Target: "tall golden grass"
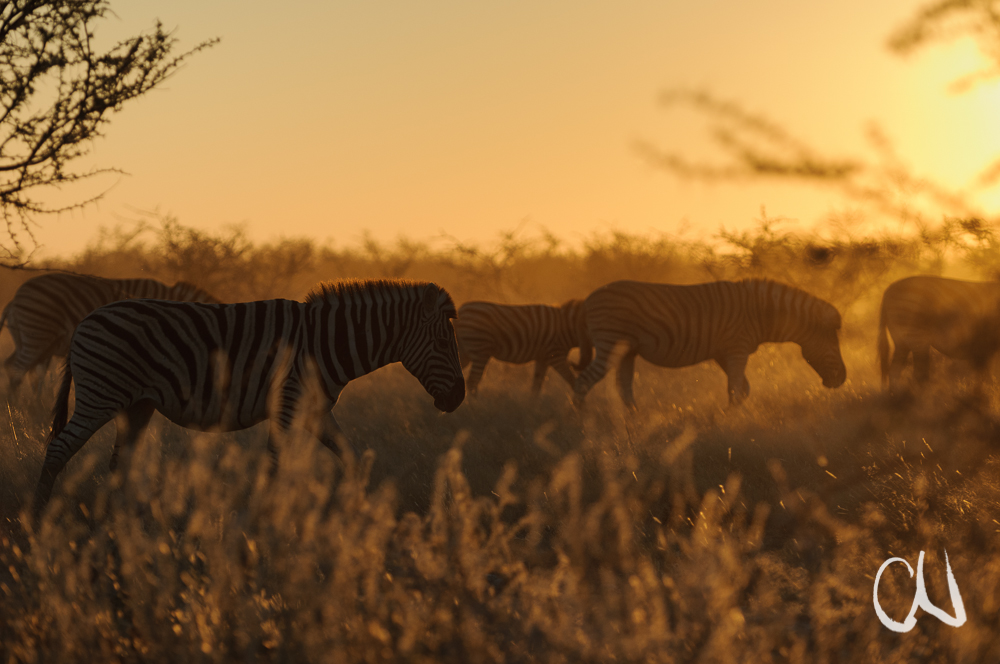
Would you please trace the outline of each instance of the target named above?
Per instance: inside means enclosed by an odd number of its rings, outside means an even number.
[[[54,378],[43,384],[41,401],[27,386],[4,402],[0,425],[0,659],[26,661],[826,662],[1000,661],[1000,542],[997,389],[972,383],[953,362],[938,361],[935,383],[922,393],[883,396],[874,356],[875,322],[882,288],[896,278],[920,272],[993,279],[1000,260],[994,228],[955,220],[930,233],[884,237],[794,233],[771,223],[707,243],[621,233],[592,237],[580,249],[510,234],[491,246],[368,243],[352,250],[320,247],[303,240],[253,245],[238,230],[213,236],[168,222],[151,239],[112,233],[61,267],[96,274],[193,280],[225,300],[301,296],[317,280],[350,276],[402,276],[437,281],[461,301],[559,302],[621,277],[684,283],[762,275],[794,283],[836,304],[845,316],[842,343],[849,382],[827,391],[792,346],[764,346],[749,361],[750,399],[740,408],[726,409],[725,378],[714,365],[668,370],[638,363],[635,415],[622,407],[610,379],[598,383],[580,417],[562,380],[549,380],[538,400],[529,396],[527,367],[490,365],[478,396],[444,417],[407,372],[394,366],[353,382],[335,411],[349,439],[339,461],[309,438],[292,435],[283,445],[279,474],[268,481],[263,427],[234,434],[193,434],[157,418],[121,477],[107,473],[113,430],[102,430],[67,466],[45,519],[25,527],[19,522],[40,470]],[[946,548],[969,617],[955,629],[923,614],[909,634],[892,633],[877,621],[871,599],[875,574],[884,559],[927,552],[925,571],[931,600],[950,612],[943,567]],[[881,577],[881,604],[898,621],[907,613],[916,586],[899,564]],[[11,297],[18,279],[4,279],[0,297]]]

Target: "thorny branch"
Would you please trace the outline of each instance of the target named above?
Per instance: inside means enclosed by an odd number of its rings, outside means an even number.
[[[106,173],[122,173],[116,168],[73,169],[70,163],[87,154],[113,113],[120,111],[125,103],[150,91],[174,73],[189,56],[218,42],[210,39],[179,55],[174,55],[177,40],[157,22],[152,30],[124,40],[103,52],[94,49],[95,24],[112,14],[107,0],[65,0],[45,3],[38,0],[0,1],[0,208],[9,242],[0,244],[0,263],[23,263],[27,254],[25,235],[33,246],[32,226],[34,215],[56,213],[85,206],[101,198],[103,193],[65,207],[50,207],[38,201],[37,192],[44,187],[58,187]]]

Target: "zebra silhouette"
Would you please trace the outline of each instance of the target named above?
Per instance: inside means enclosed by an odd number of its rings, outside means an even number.
[[[40,374],[47,368],[52,358],[66,356],[74,329],[87,315],[99,307],[118,300],[133,298],[143,298],[210,303],[220,302],[206,292],[186,282],[178,282],[172,286],[150,279],[110,279],[78,274],[54,272],[32,278],[23,283],[0,315],[0,329],[6,324],[15,344],[15,352],[3,362],[8,379],[8,394],[15,394],[27,373],[37,368]]]
[[[832,305],[797,288],[767,280],[750,279],[737,282],[721,281],[695,285],[677,285],[622,281],[613,282],[595,290],[585,301],[587,326],[597,356],[582,370],[574,385],[575,399],[579,406],[589,391],[608,371],[610,358],[616,345],[625,344],[617,375],[619,393],[627,406],[635,408],[632,386],[635,358],[639,356],[653,364],[665,367],[683,367],[713,359],[727,374],[729,404],[738,404],[746,398],[750,389],[745,370],[749,357],[762,343],[791,341],[800,344],[804,358],[822,378],[826,387],[838,387],[846,380],[846,371],[839,348],[838,331],[841,325],[840,313]],[[583,357],[580,364],[586,364],[589,358]]]
[[[308,378],[317,378],[323,401],[304,422],[326,447],[337,453],[335,436],[341,432],[331,411],[347,382],[392,362],[399,362],[420,381],[438,409],[450,413],[462,403],[466,391],[451,320],[457,316],[450,294],[435,284],[400,280],[340,281],[319,285],[304,301],[274,300],[232,304],[181,303],[155,300],[124,300],[99,308],[82,321],[73,337],[53,419],[53,427],[33,505],[36,515],[47,505],[57,475],[69,459],[105,423],[118,417],[112,464],[114,470],[119,450],[133,444],[144,430],[155,409],[180,426],[201,430],[231,431],[246,428],[270,418],[271,424],[268,448],[275,467],[277,462],[276,438],[288,431],[299,411]],[[66,421],[71,382],[76,385],[76,405],[72,418]]]
[[[981,375],[987,371],[991,360],[1000,348],[1000,283],[963,281],[933,276],[913,276],[893,282],[884,293],[881,306],[877,346],[883,384],[893,388],[899,383],[901,374],[912,355],[914,380],[921,384],[929,379],[931,366],[930,349],[934,348],[946,356],[967,362]],[[890,336],[895,348],[890,354]]]
[[[536,395],[540,392],[547,370],[550,366],[572,387],[576,378],[567,361],[567,354],[573,348],[582,345],[589,347],[589,340],[586,336],[585,313],[582,300],[571,300],[558,307],[543,305],[508,305],[479,301],[467,302],[460,307],[455,325],[463,367],[472,365],[467,382],[468,393],[474,393],[491,358],[515,364],[534,362],[532,392]]]

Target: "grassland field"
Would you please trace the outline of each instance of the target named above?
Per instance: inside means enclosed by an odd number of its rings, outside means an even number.
[[[23,527],[21,520],[40,470],[58,372],[0,401],[0,660],[7,662],[91,661],[464,662],[1000,662],[1000,392],[995,381],[981,386],[957,363],[935,356],[934,381],[926,390],[884,394],[874,358],[877,311],[883,288],[901,276],[922,273],[993,279],[1000,260],[994,229],[958,223],[915,237],[812,236],[761,228],[711,244],[662,237],[615,234],[593,238],[579,249],[510,234],[492,246],[435,248],[408,242],[340,251],[301,240],[255,245],[236,230],[215,236],[171,222],[150,237],[111,232],[75,258],[49,266],[106,276],[145,276],[198,283],[224,300],[303,296],[315,281],[342,277],[396,276],[433,280],[450,290],[457,303],[476,298],[510,302],[562,302],[618,278],[684,283],[755,276],[793,283],[837,305],[844,317],[841,345],[849,379],[839,390],[826,389],[792,344],[764,346],[749,359],[750,398],[741,407],[727,408],[725,375],[712,363],[669,371],[637,361],[635,414],[622,407],[611,373],[593,389],[582,414],[572,408],[570,387],[551,371],[539,398],[530,396],[530,367],[490,363],[478,394],[446,416],[402,366],[391,366],[350,383],[334,412],[350,441],[339,460],[307,436],[286,440],[278,476],[266,487],[265,425],[233,434],[195,434],[156,417],[122,476],[107,472],[114,427],[101,430],[68,465],[44,521]],[[924,550],[928,595],[952,614],[944,571],[945,549],[969,619],[955,629],[920,611],[916,628],[905,634],[892,633],[877,620],[871,599],[875,575],[884,560],[897,555],[913,564]],[[902,621],[916,588],[902,564],[882,575],[879,596],[888,614]],[[6,302],[31,272],[3,270],[0,302]],[[2,334],[0,356],[9,356],[13,344]]]

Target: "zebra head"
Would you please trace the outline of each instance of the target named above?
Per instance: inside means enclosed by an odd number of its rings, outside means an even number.
[[[434,406],[444,412],[452,412],[463,402],[465,395],[465,382],[460,362],[456,335],[451,320],[457,318],[457,311],[450,295],[436,284],[429,283],[424,285],[407,342],[402,350],[401,359],[403,366],[418,379],[428,393],[434,397]]]
[[[841,326],[841,317],[836,308],[824,301],[816,299],[816,307],[811,313],[808,328],[802,339],[799,341],[804,359],[822,377],[824,387],[835,388],[840,386],[846,381],[846,369],[840,352],[838,332]]]

